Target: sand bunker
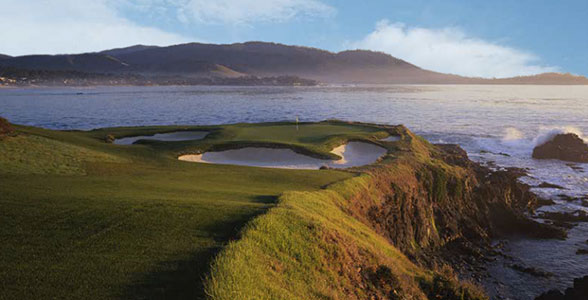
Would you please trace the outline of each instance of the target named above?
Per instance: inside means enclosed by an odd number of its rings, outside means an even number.
[[[343,158],[339,160],[324,160],[311,157],[297,153],[290,149],[282,149],[250,147],[239,149],[214,152],[207,152],[203,154],[198,154],[183,155],[177,158],[184,161],[207,163],[240,165],[274,168],[301,169],[317,169],[323,166],[327,166],[331,168],[345,168],[365,165],[373,163],[387,152],[385,148],[372,144],[361,142],[350,142],[334,149],[330,152],[337,154]]]
[[[171,141],[175,141],[198,140],[202,139],[210,133],[206,131],[178,131],[176,132],[164,133],[147,136],[135,136],[122,138],[114,140],[114,144],[123,145],[130,145],[136,142],[136,141],[145,139],[146,140]]]
[[[399,141],[401,138],[400,136],[392,135],[391,136],[381,139],[380,140],[380,141],[391,142]]]

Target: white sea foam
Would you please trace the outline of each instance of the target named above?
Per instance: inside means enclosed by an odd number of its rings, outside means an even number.
[[[540,127],[539,132],[534,137],[530,136],[525,136],[525,134],[516,128],[512,127],[506,128],[503,136],[500,140],[500,144],[485,143],[485,146],[490,146],[488,150],[496,152],[503,151],[526,152],[530,152],[537,146],[544,144],[553,139],[557,134],[573,133],[577,135],[586,142],[588,142],[588,137],[584,136],[581,130],[572,126],[557,126],[555,127]]]
[[[551,140],[558,134],[573,133],[579,136],[586,144],[588,141],[588,137],[584,136],[580,129],[570,126],[563,126],[561,127],[542,127],[538,136],[533,139],[533,145],[536,146],[542,145]]]
[[[525,149],[529,147],[529,140],[525,139],[524,134],[519,130],[513,127],[510,127],[505,129],[505,133],[501,141],[503,145],[513,148],[519,148],[517,149],[525,148]]]

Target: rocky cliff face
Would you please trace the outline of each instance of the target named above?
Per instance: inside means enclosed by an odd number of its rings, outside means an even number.
[[[529,186],[518,181],[518,177],[524,175],[524,171],[519,169],[509,169],[493,171],[469,160],[466,152],[457,145],[432,145],[402,127],[398,127],[396,133],[403,137],[392,160],[368,171],[369,177],[361,187],[348,195],[342,205],[343,210],[385,238],[418,265],[434,269],[441,265],[463,266],[481,263],[490,256],[498,254],[490,246],[491,238],[518,235],[539,238],[565,238],[566,232],[556,227],[532,221],[528,216],[537,207],[538,199],[530,190]]]
[[[375,169],[371,172],[372,180],[365,190],[350,197],[347,209],[351,214],[373,228],[407,254],[418,255],[444,246],[455,241],[485,243],[492,237],[515,234],[521,234],[541,238],[564,238],[564,233],[552,227],[532,221],[525,216],[537,206],[537,197],[529,191],[529,187],[516,179],[523,174],[520,170],[512,169],[494,172],[469,160],[465,151],[455,145],[426,146],[417,144],[424,142],[413,136],[413,147],[420,147],[427,150],[425,159],[401,157],[387,167]]]

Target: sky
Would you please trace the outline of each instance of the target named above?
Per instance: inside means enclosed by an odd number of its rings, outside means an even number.
[[[335,52],[351,49],[364,49],[384,52],[424,68],[440,72],[479,77],[505,77],[551,72],[567,72],[588,76],[588,0],[494,0],[490,1],[466,0],[386,0],[186,0],[0,0],[0,53],[12,55],[81,53],[140,44],[161,46],[191,42],[214,43],[230,43],[250,41],[264,41],[321,48]]]

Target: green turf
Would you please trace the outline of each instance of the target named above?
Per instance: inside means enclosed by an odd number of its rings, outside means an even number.
[[[0,140],[0,299],[83,298],[99,299],[160,298],[199,298],[203,296],[202,279],[207,272],[212,258],[228,241],[235,238],[245,223],[274,205],[275,199],[285,191],[311,191],[355,175],[348,172],[325,170],[319,171],[287,170],[202,164],[177,161],[175,157],[180,153],[206,149],[227,143],[252,142],[286,144],[322,154],[343,139],[364,139],[387,136],[380,128],[334,123],[302,124],[297,132],[294,124],[244,124],[210,127],[160,127],[112,128],[83,132],[64,132],[17,126],[19,136]],[[205,129],[213,133],[201,141],[173,142],[152,142],[140,145],[122,146],[104,143],[103,139],[108,133],[118,137],[179,130]]]

